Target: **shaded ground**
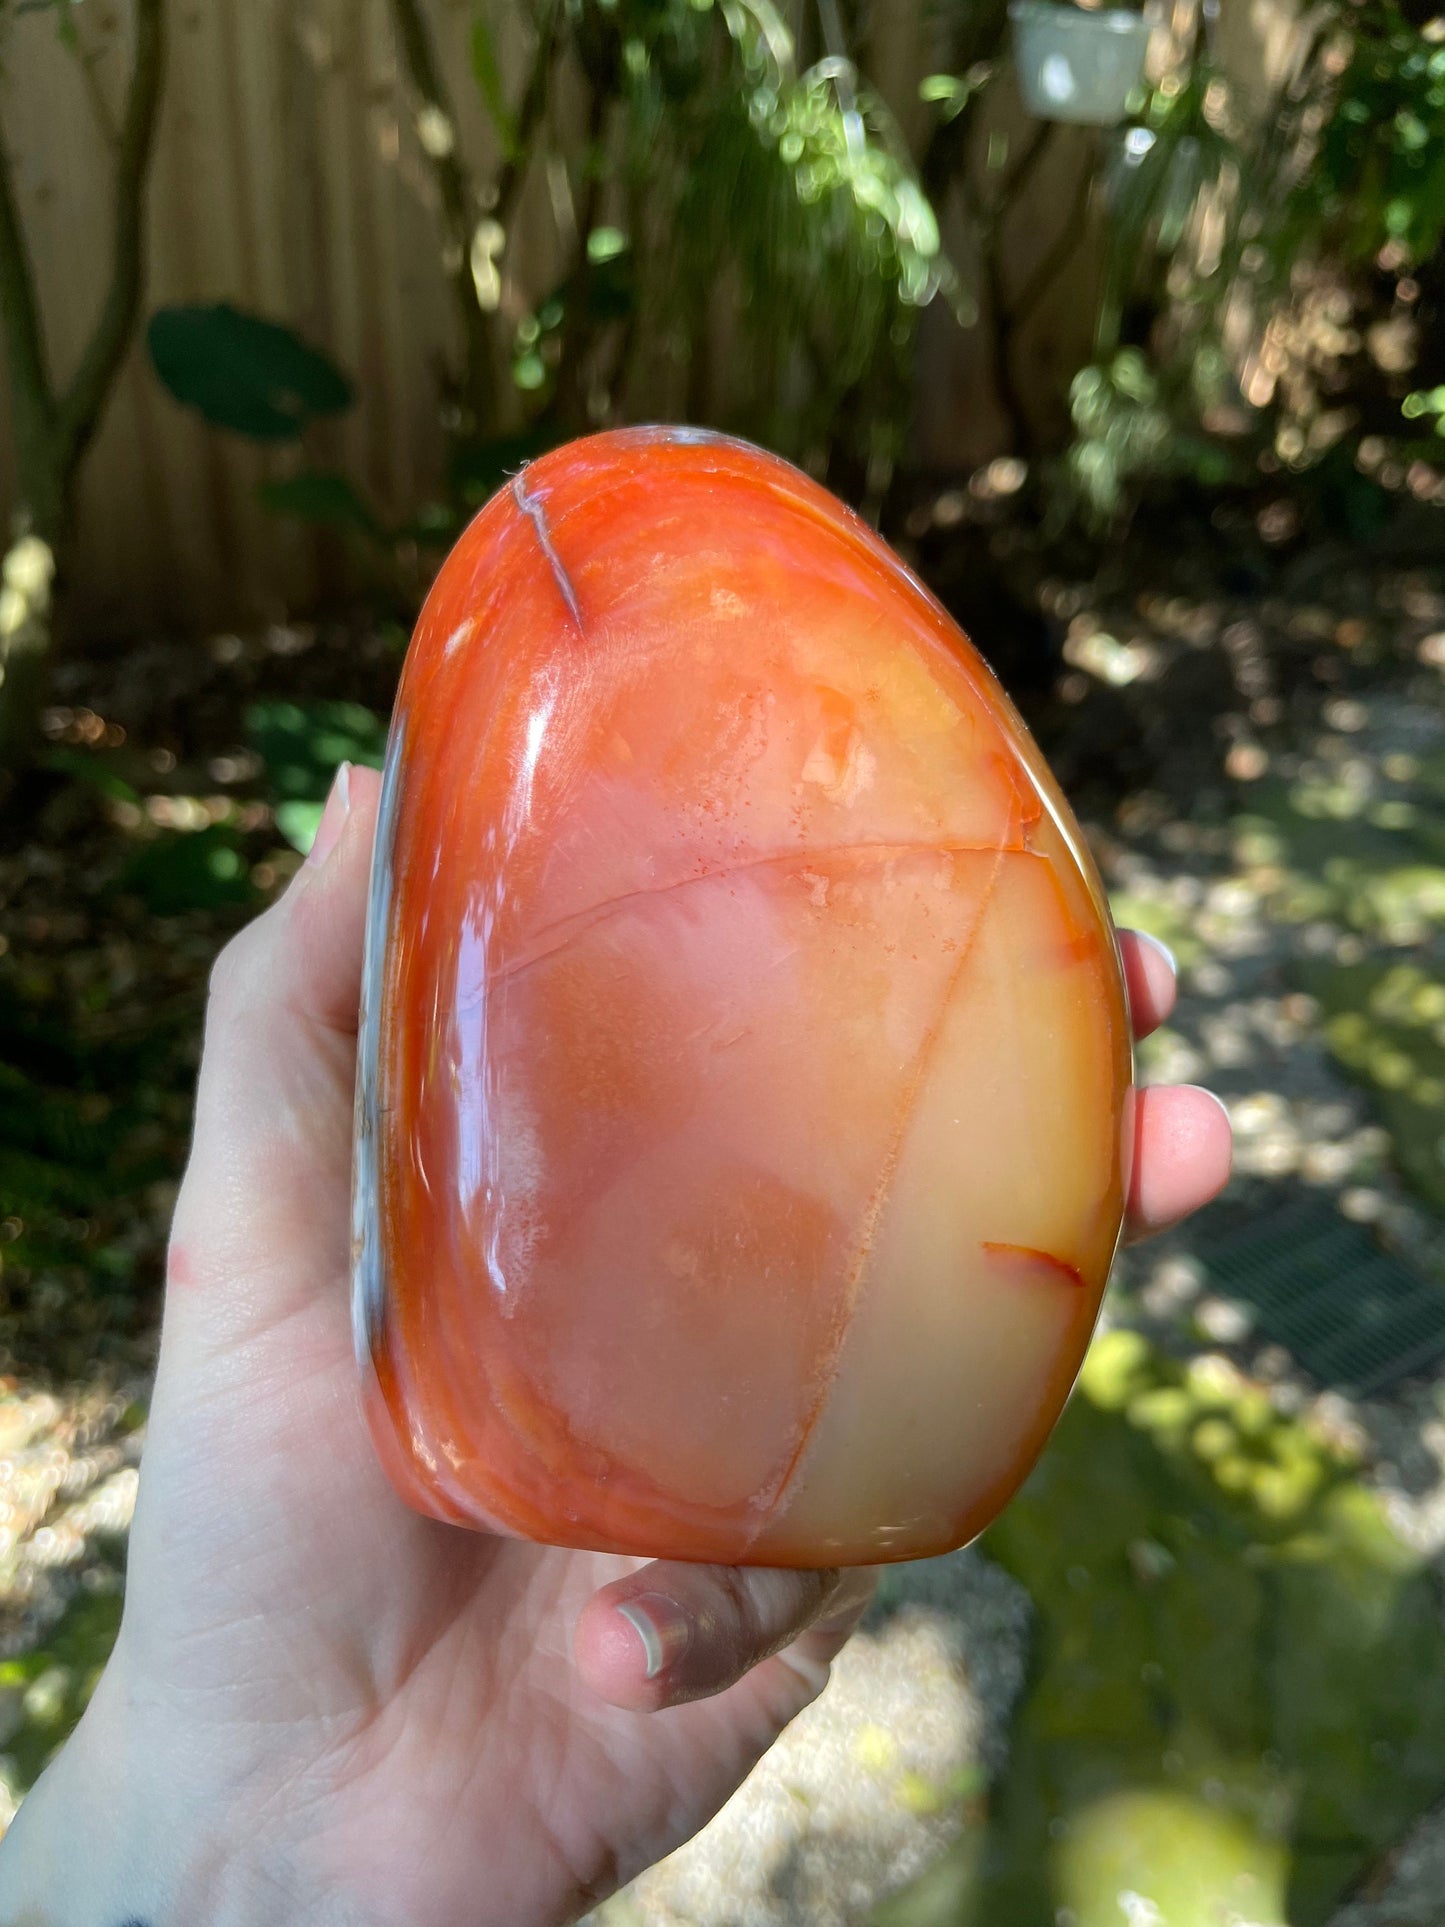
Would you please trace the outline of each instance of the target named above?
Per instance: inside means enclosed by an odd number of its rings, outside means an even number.
[[[1413,1907],[1442,1861],[1437,1827],[1407,1830],[1445,1791],[1445,1672],[1435,1566],[1445,1541],[1445,1398],[1429,1374],[1355,1397],[1349,1363],[1367,1333],[1347,1301],[1329,1374],[1312,1376],[1307,1342],[1280,1343],[1278,1306],[1228,1287],[1221,1241],[1303,1202],[1394,1258],[1445,1305],[1445,680],[1445,583],[1418,567],[1312,558],[1283,570],[1203,539],[1172,554],[1135,549],[1105,582],[1070,580],[1025,544],[1013,564],[1033,658],[1012,666],[1046,746],[1082,801],[1120,914],[1166,938],[1184,969],[1179,1013],[1143,1055],[1146,1076],[1205,1080],[1226,1094],[1240,1138],[1240,1177],[1198,1224],[1122,1260],[1111,1301],[1112,1330],[1030,1488],[977,1552],[890,1575],[885,1603],[835,1684],[711,1830],[602,1912],[607,1922],[1035,1924],[1323,1921],[1348,1888],[1360,1890],[1338,1927],[1434,1921]],[[166,1225],[183,1147],[204,970],[217,942],[284,880],[336,756],[376,753],[365,713],[298,707],[345,690],[384,706],[396,659],[385,642],[286,630],[75,672],[94,708],[55,711],[56,788],[0,858],[0,1596],[0,1775],[16,1797],[74,1715],[113,1633]],[[959,529],[953,506],[912,530],[930,568]]]

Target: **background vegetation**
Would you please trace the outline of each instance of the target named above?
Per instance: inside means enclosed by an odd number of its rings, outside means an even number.
[[[1157,21],[1146,62],[1092,123],[1066,127],[1021,105],[1040,76],[996,0],[944,0],[911,24],[929,53],[917,98],[885,100],[898,15],[831,0],[474,0],[462,101],[438,48],[456,7],[391,0],[386,13],[430,190],[453,347],[435,382],[436,485],[396,514],[329,453],[328,429],[369,402],[363,377],[272,314],[208,298],[147,303],[146,186],[175,10],[134,0],[125,75],[102,74],[73,0],[2,0],[0,62],[41,27],[77,62],[113,161],[113,258],[80,364],[58,371],[0,125],[0,276],[14,487],[0,604],[0,1777],[17,1798],[76,1716],[113,1633],[158,1307],[160,1256],[184,1149],[204,975],[217,944],[280,887],[308,845],[337,759],[376,761],[410,619],[447,544],[506,474],[543,448],[600,424],[659,416],[711,423],[774,446],[860,505],[936,588],[1004,674],[1091,822],[1118,908],[1177,947],[1187,995],[1146,1068],[1221,1083],[1244,1142],[1243,1180],[1199,1237],[1122,1273],[1116,1317],[1055,1447],[987,1550],[1032,1596],[1035,1628],[1006,1763],[904,1794],[957,1842],[880,1920],[1103,1923],[1141,1894],[1139,1921],[1324,1920],[1445,1788],[1439,1537],[1421,1493],[1444,1492],[1434,1361],[1445,1348],[1445,697],[1445,16],[1390,0],[1327,0],[1299,15],[1270,83],[1231,70],[1216,9],[1182,0]],[[74,621],[77,477],[135,338],[156,387],[221,436],[275,452],[259,494],[280,539],[304,526],[330,553],[329,599],[244,634],[111,640]],[[1391,1377],[1343,1312],[1335,1352],[1216,1265],[1209,1242],[1305,1201],[1361,1242],[1331,1249],[1349,1278],[1388,1258],[1419,1296]],[[939,345],[972,344],[999,428],[990,459],[951,466],[926,436]],[[1081,364],[1058,377],[1034,357],[1030,321],[1060,292],[1089,315]],[[1068,181],[1068,221],[1022,268],[1012,241],[1041,178]],[[1056,36],[1098,26],[1088,8],[1039,9]]]

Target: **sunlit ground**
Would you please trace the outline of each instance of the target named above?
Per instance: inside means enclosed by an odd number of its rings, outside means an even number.
[[[1180,1009],[1141,1055],[1146,1077],[1207,1081],[1229,1102],[1240,1144],[1237,1183],[1199,1223],[1124,1258],[1084,1382],[1037,1474],[978,1552],[890,1575],[880,1608],[828,1691],[711,1830],[602,1911],[606,1922],[1080,1927],[1271,1923],[1423,1927],[1438,1920],[1439,1828],[1391,1852],[1445,1792],[1445,1665],[1437,1566],[1445,1536],[1445,1396],[1426,1356],[1391,1377],[1445,1298],[1445,596],[1426,572],[1317,576],[1269,597],[1199,582],[1124,592],[1044,579],[1038,600],[1063,650],[1039,727],[1083,797],[1119,915],[1165,938],[1182,964]],[[10,1800],[20,1795],[76,1713],[114,1632],[164,1231],[180,1163],[204,962],[221,935],[285,879],[337,755],[376,755],[376,728],[363,711],[305,705],[356,680],[347,646],[281,630],[151,674],[176,685],[158,705],[133,681],[97,711],[59,708],[50,721],[60,765],[82,780],[57,795],[35,844],[4,858],[0,964],[0,1162],[5,1198],[0,1348],[0,1758]],[[1338,1227],[1342,1255],[1310,1296],[1335,1321],[1315,1339],[1220,1254],[1275,1220]],[[1357,1288],[1376,1254],[1416,1309],[1396,1340],[1389,1300]],[[1144,771],[1111,799],[1097,777],[1117,736]],[[383,704],[389,657],[375,643],[370,671]]]

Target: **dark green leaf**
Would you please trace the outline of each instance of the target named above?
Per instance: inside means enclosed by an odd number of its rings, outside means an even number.
[[[225,304],[167,306],[152,316],[146,339],[156,375],[179,402],[197,410],[212,424],[265,442],[297,437],[311,420],[345,411],[354,398],[351,385],[329,357],[287,327]]]
[[[319,804],[327,794],[336,766],[343,760],[379,768],[384,758],[386,722],[359,704],[339,701],[263,701],[251,705],[247,715],[248,734],[266,765],[271,788],[286,803]],[[304,832],[304,819],[298,815],[280,826],[291,842]]]
[[[195,832],[164,832],[137,854],[120,879],[121,887],[140,896],[154,915],[170,915],[192,910],[206,910],[251,903],[255,895],[248,864],[237,844],[236,832],[221,824]]]
[[[41,766],[87,784],[113,799],[139,804],[140,796],[136,789],[104,764],[97,755],[82,750],[59,747],[46,750],[38,760]]]

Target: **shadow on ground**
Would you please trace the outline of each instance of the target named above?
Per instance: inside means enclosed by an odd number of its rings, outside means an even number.
[[[1346,1456],[1302,1421],[1281,1418],[1264,1395],[1215,1357],[1184,1367],[1153,1351],[1138,1334],[1116,1330],[1097,1341],[1070,1411],[1024,1492],[985,1539],[984,1550],[1027,1587],[1036,1610],[1028,1680],[1014,1715],[1009,1763],[989,1808],[924,1879],[877,1912],[878,1927],[1152,1927],[1216,1927],[1222,1921],[1314,1927],[1421,1810],[1445,1793],[1445,1675],[1438,1664],[1441,1599],[1438,1575],[1402,1546]]]

